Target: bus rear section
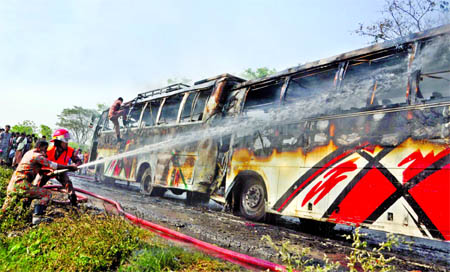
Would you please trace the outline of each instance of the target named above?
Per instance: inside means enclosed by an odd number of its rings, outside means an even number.
[[[268,78],[238,85],[231,92],[242,99],[237,107],[242,119],[254,128],[242,133],[234,133],[224,197],[233,208],[239,210],[248,219],[261,220],[267,213],[292,216],[335,224],[359,225],[374,229],[431,239],[450,240],[450,85],[448,79],[450,68],[449,25],[433,31],[416,34],[401,44],[381,44],[288,70]]]

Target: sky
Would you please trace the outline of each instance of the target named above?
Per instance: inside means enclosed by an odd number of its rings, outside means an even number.
[[[307,62],[325,58],[369,45],[370,39],[352,33],[360,23],[371,23],[379,18],[384,1],[330,0],[315,1],[291,0],[267,1],[263,0],[191,1],[161,1],[69,0],[61,1],[29,0],[25,1],[1,0],[0,5],[0,127],[8,124],[12,126],[25,120],[34,121],[37,125],[44,124],[56,130],[57,116],[65,108],[76,106],[95,109],[97,103],[111,104],[120,95],[127,101],[133,99],[138,93],[167,85],[168,78],[187,78],[195,81],[227,72],[238,75],[248,68],[269,67],[279,71]]]

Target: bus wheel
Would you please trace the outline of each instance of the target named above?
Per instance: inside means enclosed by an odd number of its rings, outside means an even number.
[[[242,215],[246,218],[251,220],[258,221],[262,219],[265,215],[265,192],[263,183],[255,178],[250,178],[244,185],[241,192],[240,197],[240,211]]]
[[[151,169],[147,168],[142,175],[140,185],[140,192],[145,195],[150,196],[161,196],[164,194],[165,190],[164,188],[155,187],[152,182],[151,173]]]

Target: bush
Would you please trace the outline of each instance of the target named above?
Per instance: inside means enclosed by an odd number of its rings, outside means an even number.
[[[119,266],[123,259],[127,258],[135,250],[144,245],[144,240],[151,235],[148,232],[133,226],[119,218],[108,218],[104,216],[85,215],[78,216],[73,215],[55,220],[53,223],[30,229],[21,236],[9,238],[2,237],[0,252],[0,271],[55,271],[59,270],[70,271],[101,271],[110,270]]]

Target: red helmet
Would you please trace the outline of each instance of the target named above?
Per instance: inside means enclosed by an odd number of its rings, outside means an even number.
[[[51,142],[54,142],[56,140],[62,141],[63,142],[68,143],[68,142],[71,137],[70,138],[70,133],[65,129],[58,129],[53,133]]]

